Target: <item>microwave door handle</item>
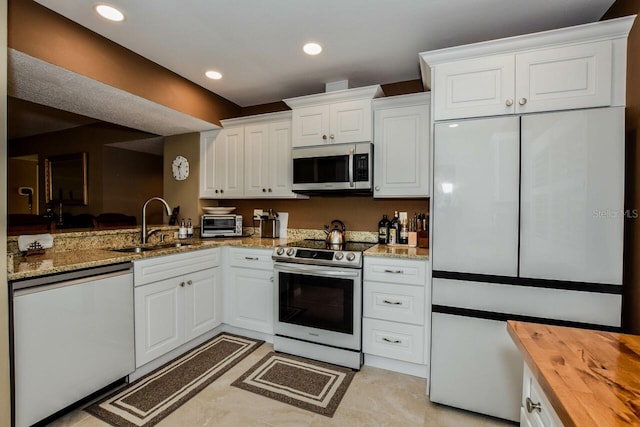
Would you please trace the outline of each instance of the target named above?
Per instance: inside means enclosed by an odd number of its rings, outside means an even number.
[[[354,187],[354,150],[352,147],[349,151],[349,172],[348,170],[349,178],[349,185],[350,187]]]

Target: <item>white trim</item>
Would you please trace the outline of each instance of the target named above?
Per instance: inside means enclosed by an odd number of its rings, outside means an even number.
[[[317,105],[328,104],[339,102],[378,98],[385,95],[384,94],[380,84],[352,89],[348,89],[316,94],[293,98],[284,99],[283,101],[291,108],[297,108]]]
[[[292,120],[292,112],[293,111],[289,110],[284,111],[254,115],[234,118],[220,120],[221,123],[224,129],[225,128],[240,126],[244,126],[250,124],[254,124],[267,122],[282,121],[288,121]]]
[[[431,92],[419,92],[409,94],[378,98],[373,100],[373,105],[374,111],[390,108],[404,107],[420,105],[428,105],[431,100]]]

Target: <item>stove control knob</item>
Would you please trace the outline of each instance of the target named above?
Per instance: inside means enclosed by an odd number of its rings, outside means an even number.
[[[334,256],[336,260],[340,261],[341,260],[343,259],[344,255],[342,252],[336,252]]]
[[[286,253],[289,256],[293,256],[295,253],[295,249],[293,248],[289,248]]]
[[[357,257],[356,256],[354,253],[350,252],[349,252],[346,256],[347,261],[355,261],[353,260]]]
[[[276,251],[276,254],[280,256],[284,254],[285,250],[283,247],[278,247]]]

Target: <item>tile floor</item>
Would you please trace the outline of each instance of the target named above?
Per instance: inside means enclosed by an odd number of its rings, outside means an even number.
[[[364,426],[390,426],[477,427],[510,426],[514,424],[430,403],[424,389],[425,383],[423,379],[366,366],[357,374],[333,417],[329,418],[294,407],[230,386],[232,382],[270,351],[273,346],[266,343],[159,423],[157,427],[186,427],[213,426],[217,427],[282,426],[300,427],[339,426],[349,427]],[[81,410],[76,410],[53,422],[52,427],[109,427],[105,423]]]

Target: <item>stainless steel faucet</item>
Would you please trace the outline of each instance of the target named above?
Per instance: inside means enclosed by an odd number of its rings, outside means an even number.
[[[150,201],[156,200],[160,202],[164,205],[166,209],[167,215],[171,215],[171,209],[167,202],[163,199],[159,197],[153,197],[145,202],[142,208],[142,218],[141,239],[141,243],[146,245],[148,237],[154,232],[158,229],[151,230],[147,232],[146,215],[146,208]]]

